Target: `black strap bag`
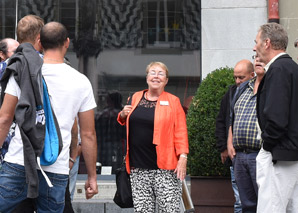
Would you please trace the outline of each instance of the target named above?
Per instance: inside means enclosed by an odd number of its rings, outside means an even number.
[[[113,200],[119,207],[124,208],[132,208],[133,206],[132,194],[130,178],[128,173],[127,173],[125,165],[125,159],[123,164],[121,168],[119,168],[115,171],[116,177],[116,183],[117,189]]]

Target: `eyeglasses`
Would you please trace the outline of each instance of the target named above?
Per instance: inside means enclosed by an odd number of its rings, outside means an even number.
[[[157,73],[157,75],[163,77],[167,75],[163,72],[161,71],[158,72],[158,73],[155,71],[150,71],[149,70],[148,75],[153,76],[155,76]]]

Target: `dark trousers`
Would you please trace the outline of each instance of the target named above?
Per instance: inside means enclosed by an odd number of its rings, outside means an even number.
[[[36,212],[36,205],[34,199],[28,198],[24,200],[11,212],[14,213],[34,213],[35,210]]]
[[[70,194],[69,187],[69,180],[66,188],[65,197],[65,202],[64,213],[74,213],[74,211],[72,207]]]
[[[34,213],[35,210],[36,212],[36,205],[34,199],[33,199],[28,198],[24,200],[11,212],[14,213]],[[66,188],[65,197],[65,202],[64,213],[74,213],[74,211],[72,207],[70,196],[69,187],[69,180]]]
[[[234,169],[234,173],[236,181],[239,191],[240,198],[242,206],[242,212],[245,213],[255,213],[256,211],[257,205],[258,187],[256,181],[256,157],[258,153],[258,152],[249,153],[237,152],[235,157],[233,160]]]

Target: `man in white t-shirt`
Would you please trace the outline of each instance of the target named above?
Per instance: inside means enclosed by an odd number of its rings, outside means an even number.
[[[92,198],[94,194],[98,193],[96,177],[96,162],[97,148],[96,137],[94,125],[94,109],[96,105],[91,85],[87,77],[77,71],[64,63],[64,57],[67,51],[69,44],[69,40],[66,29],[62,24],[55,22],[50,22],[44,26],[40,34],[41,43],[44,49],[44,63],[42,66],[42,75],[44,78],[47,86],[52,108],[58,121],[63,143],[63,148],[56,162],[49,166],[42,166],[42,170],[38,170],[39,186],[38,196],[36,200],[38,212],[63,212],[65,189],[67,184],[69,171],[69,149],[71,138],[71,130],[76,116],[78,115],[79,121],[82,149],[87,168],[88,178],[85,185],[86,195],[87,199]],[[24,157],[27,147],[23,143],[19,125],[17,125],[15,135],[11,142],[9,150],[5,157],[2,171],[0,174],[0,212],[5,212],[10,210],[17,204],[26,198],[27,194],[27,185],[24,164]],[[7,134],[10,124],[14,117],[17,104],[25,91],[21,90],[24,86],[20,83],[19,79],[15,79],[14,75],[11,75],[5,90],[5,97],[0,112],[0,147]],[[45,171],[46,175],[50,180],[54,187],[50,187],[41,171]]]

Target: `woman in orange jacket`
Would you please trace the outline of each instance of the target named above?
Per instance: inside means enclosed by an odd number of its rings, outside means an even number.
[[[132,96],[131,105],[126,105],[118,115],[118,122],[122,125],[126,125],[127,133],[127,143],[126,166],[128,173],[130,173],[134,208],[135,212],[155,212],[156,201],[161,212],[180,212],[180,206],[182,190],[181,180],[185,179],[188,149],[188,140],[185,114],[178,97],[164,91],[164,89],[168,81],[168,69],[165,64],[158,62],[152,62],[146,68],[148,89],[137,92]]]

